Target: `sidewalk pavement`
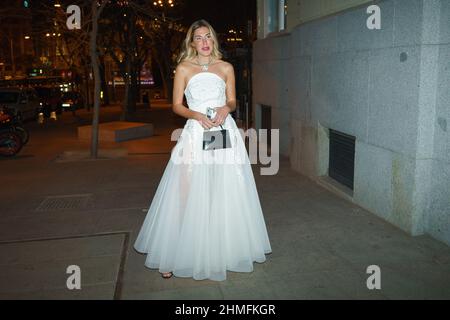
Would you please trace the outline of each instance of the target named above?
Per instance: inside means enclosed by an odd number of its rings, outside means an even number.
[[[253,273],[228,273],[226,281],[220,282],[179,278],[162,279],[158,271],[144,268],[145,256],[135,252],[132,246],[151,202],[174,145],[168,138],[173,129],[182,127],[185,121],[172,113],[169,106],[161,102],[153,104],[151,109],[138,109],[138,121],[154,123],[155,135],[150,138],[118,143],[100,143],[100,149],[128,149],[128,157],[90,161],[60,161],[64,151],[89,150],[89,142],[77,141],[77,126],[90,124],[91,113],[79,109],[77,118],[66,112],[57,119],[40,124],[33,122],[26,124],[31,132],[30,142],[15,159],[0,159],[3,169],[0,202],[0,299],[450,299],[450,247],[427,236],[412,237],[361,208],[340,198],[290,169],[288,159],[282,157],[279,172],[276,176],[260,176],[259,165],[253,165],[255,177],[273,251],[262,265],[255,262]],[[381,268],[381,290],[368,290],[366,268],[375,264]],[[81,290],[68,290],[66,284],[70,275],[65,271],[72,265],[79,266],[81,271]],[[101,122],[116,121],[120,115],[118,107],[102,107]]]

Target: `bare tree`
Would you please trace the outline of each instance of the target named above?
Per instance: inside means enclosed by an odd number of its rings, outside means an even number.
[[[183,8],[184,1],[178,0],[177,5],[178,10],[167,6],[155,6],[158,8],[152,16],[148,15],[150,3],[148,6],[136,6],[136,10],[141,13],[141,18],[140,23],[145,36],[145,40],[150,44],[152,57],[158,65],[162,81],[163,81],[164,96],[171,102],[171,96],[173,84],[173,71],[175,68],[177,55],[182,41],[187,30],[187,28],[179,22],[181,19],[177,17],[181,8]]]
[[[39,3],[39,7],[35,9],[37,14],[42,17],[39,24],[35,26],[36,33],[40,36],[36,37],[40,42],[40,47],[46,47],[52,44],[58,53],[53,56],[54,61],[51,61],[54,67],[60,63],[72,72],[74,76],[85,101],[89,103],[89,81],[91,69],[91,60],[89,54],[89,40],[92,21],[91,8],[91,1],[85,0],[71,1],[76,3],[83,11],[81,29],[69,30],[66,25],[67,17],[64,6],[59,7],[55,7],[51,4],[44,1]],[[42,36],[46,33],[46,37]],[[56,61],[57,57],[60,61]]]
[[[107,10],[105,16],[101,19],[99,27],[101,31],[100,41],[102,45],[103,54],[110,56],[117,66],[124,81],[125,91],[122,107],[121,120],[129,120],[129,114],[134,112],[135,108],[135,104],[133,100],[132,83],[135,77],[135,70],[133,70],[133,60],[135,59],[136,51],[135,17],[127,2],[126,4],[114,3]]]
[[[99,120],[100,102],[101,80],[99,64],[98,52],[97,48],[98,26],[99,19],[103,10],[108,2],[108,0],[102,0],[97,3],[97,1],[93,1],[91,6],[92,18],[92,27],[90,35],[90,54],[91,58],[95,84],[94,89],[94,112],[92,124],[92,131],[91,154],[91,158],[97,158],[98,154],[98,130]]]
[[[59,56],[69,69],[84,77],[85,101],[89,101],[89,84],[90,72],[92,69],[94,82],[93,103],[93,111],[91,145],[91,158],[98,158],[98,136],[100,105],[101,77],[100,73],[99,52],[98,43],[97,45],[99,19],[110,0],[79,0],[73,2],[81,8],[83,14],[80,29],[70,30],[66,27],[67,15],[62,7],[56,8],[48,4],[43,3],[40,10],[45,18],[51,20],[53,28],[53,35],[57,35],[56,47],[59,52]]]
[[[146,1],[134,0],[136,1],[117,1],[112,5],[107,8],[107,12],[101,22],[100,27],[101,41],[104,53],[110,56],[117,66],[124,81],[125,91],[122,108],[121,120],[127,120],[132,118],[133,114],[136,110],[136,104],[139,93],[140,85],[139,76],[143,66],[148,60],[151,51],[150,42],[145,39],[145,34],[142,28],[143,11],[145,14],[144,18],[149,19],[156,17],[151,7],[145,5]]]
[[[125,95],[122,107],[121,120],[129,120],[136,109],[136,102],[139,90],[139,75],[150,54],[158,64],[164,84],[165,96],[169,98],[172,85],[172,71],[177,48],[182,39],[184,28],[165,12],[156,12],[152,6],[152,2],[141,0],[74,0],[73,2],[82,8],[82,22],[80,30],[69,30],[65,27],[67,15],[61,7],[58,12],[54,7],[47,5],[44,15],[50,17],[56,28],[55,32],[62,38],[57,43],[61,58],[69,68],[79,74],[84,75],[85,101],[89,101],[89,73],[93,70],[94,86],[94,92],[93,96],[94,110],[92,129],[91,156],[96,159],[98,147],[98,129],[100,102],[100,89],[103,78],[100,72],[104,72],[103,59],[107,54],[111,57],[119,69],[125,84]]]
[[[172,88],[172,79],[177,49],[178,49],[185,29],[175,18],[171,17],[172,12],[168,10],[156,10],[152,1],[135,0],[133,1],[117,1],[114,6],[109,6],[108,11],[101,23],[102,46],[106,52],[116,63],[124,80],[125,92],[121,119],[126,120],[130,118],[136,109],[136,100],[139,95],[139,76],[143,66],[151,56],[158,65],[164,88],[164,96],[170,100]]]

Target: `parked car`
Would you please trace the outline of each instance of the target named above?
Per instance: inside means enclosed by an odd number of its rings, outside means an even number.
[[[12,109],[17,117],[21,120],[36,119],[39,113],[40,105],[39,99],[37,95],[35,90],[31,88],[0,88],[0,107],[4,106]]]
[[[62,111],[61,93],[59,88],[44,87],[34,87],[39,97],[40,103],[40,110],[44,115],[46,117],[50,117],[51,112],[55,112],[59,115]]]
[[[62,94],[61,101],[62,109],[68,111],[74,111],[76,110],[84,107],[84,103],[83,98],[80,93],[76,92],[77,91],[74,91],[70,92],[66,92]]]

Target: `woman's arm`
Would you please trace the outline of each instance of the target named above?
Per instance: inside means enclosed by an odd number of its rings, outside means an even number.
[[[172,109],[174,113],[185,118],[189,119],[193,119],[197,120],[198,116],[198,112],[190,110],[183,105],[184,89],[185,87],[186,71],[180,64],[176,69],[174,81],[173,94],[173,102]]]
[[[235,79],[235,75],[233,66],[229,63],[227,63],[227,65],[225,69],[226,73],[226,104],[230,110],[230,113],[235,111],[236,109],[236,96]]]
[[[223,124],[229,113],[236,111],[236,96],[235,79],[234,68],[230,63],[226,63],[224,68],[224,72],[226,76],[226,104],[223,106],[216,109],[217,113],[213,120],[214,126],[218,126]]]

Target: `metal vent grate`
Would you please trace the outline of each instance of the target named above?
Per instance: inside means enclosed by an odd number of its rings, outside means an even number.
[[[355,149],[355,137],[350,136],[340,132],[330,129],[329,175],[330,177],[353,190],[354,186],[354,171]]]
[[[75,195],[53,196],[47,197],[38,207],[35,211],[57,211],[62,210],[81,209],[85,208],[92,194],[78,194],[80,195]]]

